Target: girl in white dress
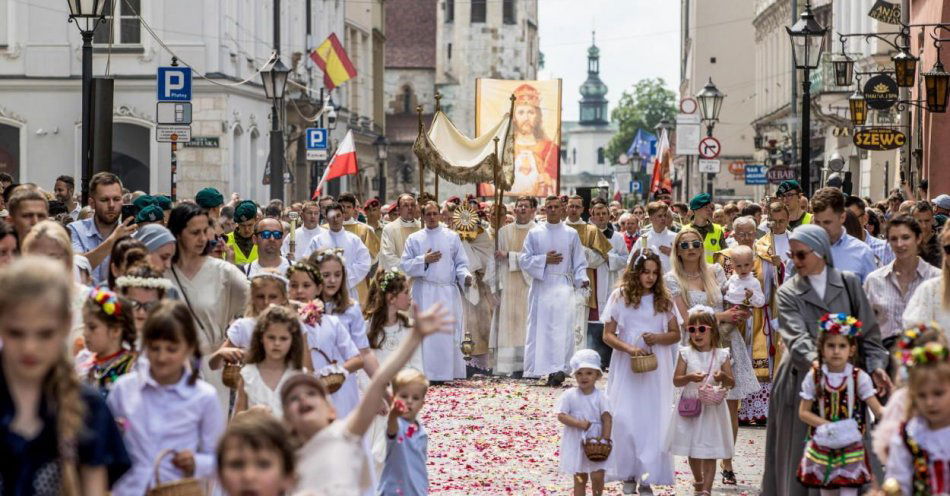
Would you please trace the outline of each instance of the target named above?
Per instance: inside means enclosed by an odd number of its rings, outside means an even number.
[[[301,326],[296,312],[285,307],[271,306],[258,317],[251,340],[245,365],[241,370],[241,380],[237,390],[235,414],[257,406],[264,407],[277,417],[283,415],[279,398],[280,387],[292,373],[301,371],[304,367],[304,347]]]
[[[582,496],[586,494],[586,484],[590,477],[593,495],[597,496],[603,493],[607,465],[608,461],[595,462],[588,459],[581,444],[588,438],[600,438],[606,442],[611,440],[612,420],[606,395],[596,387],[596,383],[603,374],[600,365],[601,361],[598,353],[590,349],[583,349],[576,352],[570,360],[570,364],[577,386],[569,389],[560,396],[557,409],[558,413],[557,418],[564,426],[560,445],[560,458],[559,469],[561,473],[573,475],[573,492],[575,496]]]
[[[693,416],[685,416],[680,408],[671,423],[667,439],[667,446],[672,454],[688,457],[690,467],[694,477],[695,495],[710,495],[715,476],[716,460],[732,458],[734,449],[734,441],[729,412],[724,401],[716,405],[703,403],[700,414]],[[715,311],[709,307],[697,306],[690,309],[686,327],[690,345],[681,347],[672,382],[677,387],[683,387],[681,402],[698,397],[700,387],[705,385],[731,387],[734,383],[728,349],[720,348],[720,340]]]
[[[644,492],[648,490],[650,484],[673,485],[673,458],[663,445],[664,436],[669,427],[673,397],[673,350],[681,337],[672,302],[661,276],[661,260],[657,254],[648,249],[629,265],[618,288],[610,296],[604,312],[604,343],[613,348],[607,387],[610,409],[614,414],[614,449],[608,462],[607,479],[626,481],[625,490],[632,493],[638,480]],[[658,366],[656,370],[635,374],[631,368],[631,357],[651,354],[655,354]]]
[[[284,305],[288,304],[287,280],[284,276],[273,271],[263,270],[250,278],[250,299],[244,312],[244,316],[233,321],[226,331],[226,339],[219,348],[209,357],[209,366],[211,370],[217,370],[225,364],[239,364],[244,361],[246,350],[250,347],[257,316],[272,304],[279,305]]]

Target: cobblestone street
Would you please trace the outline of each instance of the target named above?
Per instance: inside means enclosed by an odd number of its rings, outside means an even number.
[[[534,386],[525,381],[476,379],[430,389],[423,413],[424,422],[429,434],[429,461],[430,489],[433,494],[454,495],[485,495],[506,494],[529,495],[565,495],[571,493],[571,477],[557,473],[559,443],[561,426],[557,421],[554,409],[559,395],[565,389]],[[740,428],[735,463],[738,486],[720,486],[718,477],[713,494],[755,495],[761,478],[764,455],[765,428]],[[676,458],[676,487],[655,487],[656,495],[692,495],[691,475],[685,458]],[[621,494],[621,483],[608,483],[605,494]]]

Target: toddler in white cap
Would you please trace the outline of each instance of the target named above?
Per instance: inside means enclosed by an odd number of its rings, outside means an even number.
[[[606,461],[591,461],[585,453],[583,444],[585,440],[594,439],[598,442],[609,443],[611,432],[611,419],[606,394],[596,387],[596,382],[603,376],[600,355],[592,349],[583,349],[576,352],[569,362],[577,385],[564,392],[560,397],[557,408],[557,419],[564,425],[560,449],[559,472],[573,475],[574,494],[585,494],[588,478],[590,478],[594,496],[602,494],[604,486],[606,465]]]

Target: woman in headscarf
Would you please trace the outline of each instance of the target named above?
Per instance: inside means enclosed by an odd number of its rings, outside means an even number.
[[[874,380],[878,395],[886,395],[893,386],[886,372],[888,352],[882,345],[879,328],[858,276],[850,272],[841,272],[834,268],[828,235],[819,225],[806,224],[796,228],[790,235],[790,257],[796,272],[778,289],[779,331],[787,349],[775,373],[770,401],[767,428],[765,469],[761,493],[773,496],[818,495],[818,489],[810,490],[797,481],[796,471],[802,456],[808,427],[798,417],[799,390],[804,377],[817,361],[817,321],[827,313],[846,313],[863,321],[862,338],[855,361],[856,365],[870,372]]]

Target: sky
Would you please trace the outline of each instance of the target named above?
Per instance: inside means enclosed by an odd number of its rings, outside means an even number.
[[[637,81],[647,78],[662,77],[672,91],[676,91],[679,84],[679,18],[680,2],[675,0],[549,0],[539,0],[539,27],[540,49],[544,56],[545,67],[539,73],[539,79],[562,78],[562,121],[577,120],[578,113],[579,88],[587,78],[587,50],[591,44],[591,31],[596,29],[596,43],[600,50],[600,77],[608,88],[609,111],[613,109],[624,90],[630,90]]]

